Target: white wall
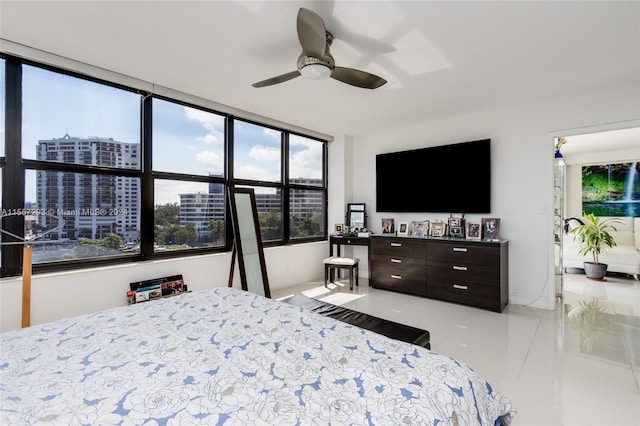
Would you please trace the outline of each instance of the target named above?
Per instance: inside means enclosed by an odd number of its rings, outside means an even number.
[[[32,279],[31,306],[31,324],[35,325],[73,316],[94,312],[127,304],[126,294],[130,282],[178,274],[182,274],[190,291],[197,291],[209,288],[227,286],[231,259],[230,253],[224,253],[184,258],[136,263],[70,272],[34,275]],[[284,288],[303,282],[320,279],[323,275],[321,260],[329,252],[326,241],[292,246],[281,246],[265,249],[265,259],[270,287],[273,290]],[[21,278],[12,278],[0,281],[0,331],[16,329],[21,327],[21,310],[22,282]],[[237,265],[234,287],[240,287]]]
[[[353,194],[360,202],[366,202],[374,232],[381,232],[380,225],[381,214],[375,213],[375,155],[380,153],[489,138],[492,138],[492,211],[490,217],[501,217],[500,237],[509,240],[509,303],[525,305],[552,310],[555,304],[553,231],[553,136],[563,135],[563,129],[573,129],[618,122],[637,120],[640,116],[640,103],[638,81],[628,85],[526,105],[508,107],[460,116],[430,120],[426,117],[424,123],[398,128],[390,128],[387,132],[359,137],[354,140],[353,166],[354,184]],[[425,219],[446,219],[446,215],[422,214],[390,214],[385,212],[384,217],[395,216],[396,222]],[[416,182],[427,189],[429,185],[446,185],[448,182]],[[471,219],[479,219],[483,215],[471,215]]]

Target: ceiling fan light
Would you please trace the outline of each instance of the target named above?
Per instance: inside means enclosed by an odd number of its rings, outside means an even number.
[[[306,78],[317,80],[323,79],[329,77],[331,73],[330,68],[322,64],[316,64],[311,64],[307,65],[300,69],[300,73]]]

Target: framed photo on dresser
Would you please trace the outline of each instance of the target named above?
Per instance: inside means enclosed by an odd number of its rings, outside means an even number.
[[[394,223],[394,219],[392,218],[383,218],[382,221],[382,233],[385,234],[394,233],[395,231]]]
[[[445,235],[446,231],[446,225],[443,221],[439,221],[437,222],[432,222],[431,224],[430,231],[430,235],[433,237],[442,237]]]
[[[481,223],[473,222],[467,222],[466,225],[466,238],[470,240],[480,240],[481,238]]]
[[[411,237],[420,238],[426,237],[428,233],[429,227],[429,221],[414,221],[413,223],[412,221]]]
[[[498,240],[499,238],[500,218],[482,218],[482,228],[483,238],[489,240]]]

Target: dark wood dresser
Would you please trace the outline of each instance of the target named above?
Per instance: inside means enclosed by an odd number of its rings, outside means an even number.
[[[508,302],[508,244],[507,240],[493,241],[481,241],[446,238],[417,238],[374,236],[371,241],[371,285],[375,288],[401,292],[436,299],[469,305],[501,313]]]

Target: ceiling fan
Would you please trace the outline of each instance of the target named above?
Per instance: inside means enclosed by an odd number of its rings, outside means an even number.
[[[312,79],[321,79],[329,77],[354,86],[369,89],[374,89],[384,85],[387,81],[379,76],[363,71],[355,69],[335,66],[335,61],[329,49],[334,37],[325,27],[324,20],[313,11],[300,7],[297,18],[297,31],[299,40],[302,47],[302,52],[297,61],[297,70],[277,76],[252,84],[252,86],[258,88],[281,83],[300,76]]]

